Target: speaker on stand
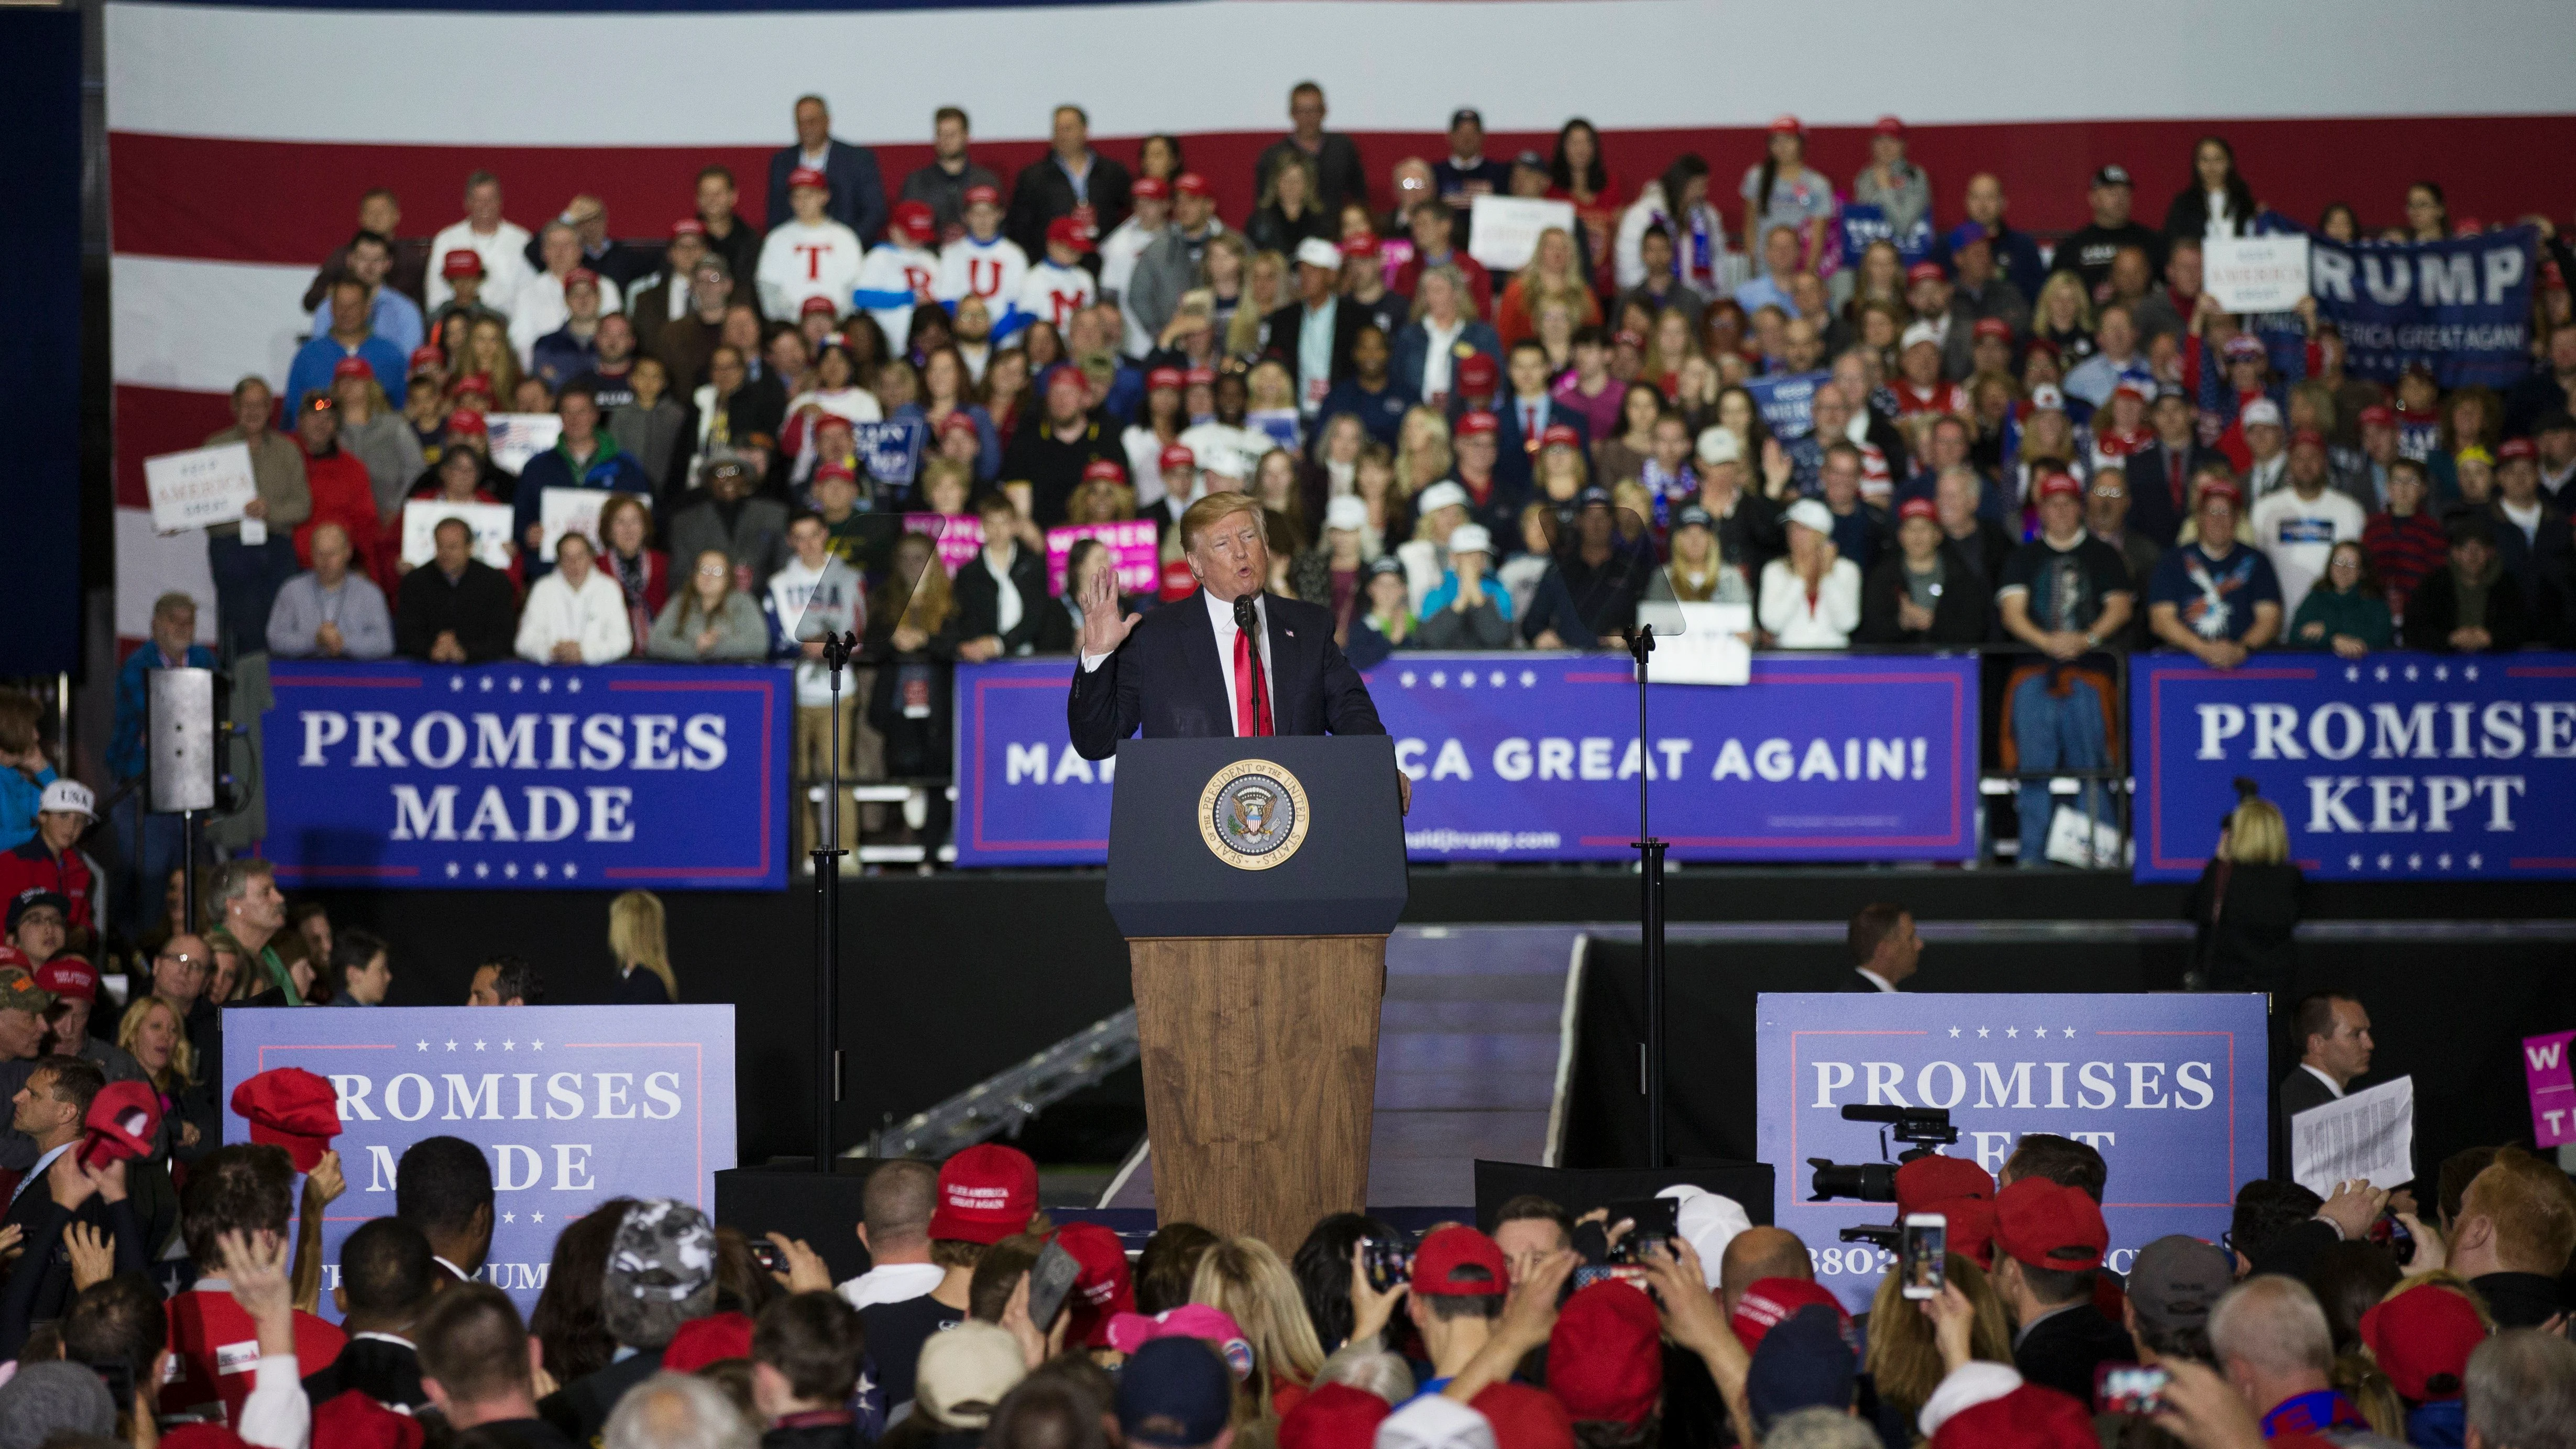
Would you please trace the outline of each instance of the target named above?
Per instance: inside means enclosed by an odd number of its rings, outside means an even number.
[[[199,921],[198,818],[217,807],[217,752],[219,741],[215,671],[199,668],[167,668],[147,673],[147,809],[156,814],[179,814],[182,818],[184,915],[192,927]]]

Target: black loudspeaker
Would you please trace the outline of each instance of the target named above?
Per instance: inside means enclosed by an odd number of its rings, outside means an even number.
[[[808,1244],[825,1259],[837,1284],[868,1270],[871,1261],[855,1233],[862,1216],[862,1197],[868,1177],[885,1159],[839,1159],[832,1174],[815,1174],[802,1158],[792,1164],[722,1170],[716,1173],[716,1224],[738,1229],[756,1243],[772,1230]]]
[[[158,813],[213,810],[216,805],[216,681],[214,671],[196,668],[167,668],[147,673],[149,810]]]
[[[1565,1169],[1478,1159],[1474,1165],[1476,1223],[1490,1234],[1502,1204],[1525,1193],[1548,1198],[1577,1216],[1612,1202],[1648,1197],[1677,1184],[1694,1185],[1737,1201],[1753,1225],[1771,1225],[1773,1214],[1774,1170],[1770,1164],[1685,1158],[1679,1166],[1662,1169]]]

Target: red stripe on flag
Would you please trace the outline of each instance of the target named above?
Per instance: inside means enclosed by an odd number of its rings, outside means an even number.
[[[200,447],[210,435],[232,425],[229,397],[221,394],[121,384],[114,388],[115,500],[117,507],[149,508],[143,463],[146,457]]]

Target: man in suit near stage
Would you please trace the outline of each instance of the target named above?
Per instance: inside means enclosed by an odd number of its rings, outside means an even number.
[[[1080,661],[1068,698],[1068,727],[1074,748],[1086,759],[1109,759],[1120,740],[1141,732],[1146,738],[1386,733],[1362,680],[1334,642],[1331,613],[1320,606],[1263,593],[1270,569],[1261,505],[1242,493],[1215,493],[1191,505],[1178,524],[1188,564],[1201,587],[1193,596],[1140,615],[1120,615],[1112,570],[1097,575],[1081,601]],[[1260,642],[1257,658],[1241,622],[1250,619]],[[1409,808],[1410,780],[1398,771],[1400,799]]]
[[[2291,1127],[2294,1116],[2345,1096],[2350,1082],[2368,1071],[2374,1047],[2369,1016],[2359,1001],[2327,991],[2304,997],[2294,1009],[2290,1029],[2301,1051],[2300,1063],[2279,1085],[2277,1127],[2274,1144],[2274,1177],[2288,1181],[2291,1173]]]
[[[865,244],[872,244],[883,230],[889,212],[877,160],[871,149],[831,138],[828,106],[819,95],[805,95],[796,101],[793,113],[798,142],[772,154],[766,200],[766,226],[773,231],[790,219],[788,179],[792,172],[806,166],[824,173],[831,185],[825,214],[854,230]]]
[[[1835,989],[1841,992],[1897,992],[1916,971],[1923,945],[1910,912],[1891,903],[1875,903],[1865,906],[1850,922],[1846,935],[1854,968],[1841,978]]]

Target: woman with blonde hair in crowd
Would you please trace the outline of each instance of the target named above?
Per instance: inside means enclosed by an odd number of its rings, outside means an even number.
[[[2050,343],[2062,365],[2068,367],[2097,350],[2093,335],[2094,323],[2092,303],[2079,273],[2059,270],[2044,284],[2034,304],[2031,328],[2033,337]]]
[[[1904,1274],[1891,1271],[1883,1276],[1873,1298],[1864,1370],[1872,1376],[1882,1402],[1897,1409],[1905,1422],[1911,1423],[1947,1373],[1932,1320],[1901,1296]],[[2009,1365],[2013,1362],[2012,1333],[2004,1307],[1986,1275],[1973,1260],[1953,1250],[1945,1256],[1946,1281],[1960,1290],[1972,1310],[1969,1342],[1971,1359]]]
[[[1254,1371],[1248,1383],[1254,1418],[1278,1419],[1296,1407],[1312,1386],[1325,1358],[1295,1279],[1286,1264],[1266,1242],[1252,1237],[1235,1237],[1219,1243],[1202,1255],[1192,1280],[1190,1302],[1226,1311],[1241,1327],[1254,1352]]]
[[[653,893],[639,890],[622,893],[610,902],[608,945],[619,966],[621,980],[609,1003],[613,1005],[668,1005],[677,1001],[676,976],[669,960],[664,906]]]
[[[1522,339],[1536,335],[1536,320],[1543,302],[1560,299],[1574,308],[1577,325],[1600,322],[1599,300],[1580,276],[1575,245],[1566,228],[1550,226],[1538,234],[1529,263],[1505,287],[1497,305],[1495,325],[1503,347],[1508,350]]]
[[[2190,894],[2184,913],[2198,928],[2193,965],[2184,978],[2192,989],[2288,992],[2299,961],[2293,935],[2301,915],[2305,876],[2290,856],[2286,822],[2276,805],[2251,792],[2251,782],[2240,783],[2241,800],[2228,817],[2217,847]]]
[[[1406,412],[1400,426],[1395,461],[1396,486],[1407,499],[1448,475],[1454,463],[1448,422],[1438,408],[1419,404]]]
[[[506,324],[495,318],[486,317],[476,321],[467,333],[459,375],[451,385],[451,390],[466,377],[481,377],[488,385],[488,395],[499,402],[514,398],[522,374],[510,343]]]
[[[1245,264],[1242,297],[1226,327],[1225,347],[1228,355],[1240,357],[1260,352],[1266,344],[1266,323],[1270,314],[1293,299],[1287,282],[1288,264],[1284,256],[1271,250],[1252,253]]]
[[[180,1009],[164,997],[150,994],[132,1003],[119,1022],[115,1043],[133,1057],[160,1098],[164,1127],[155,1147],[158,1156],[186,1161],[215,1145],[219,1127],[217,1109],[198,1081],[195,1057]]]

